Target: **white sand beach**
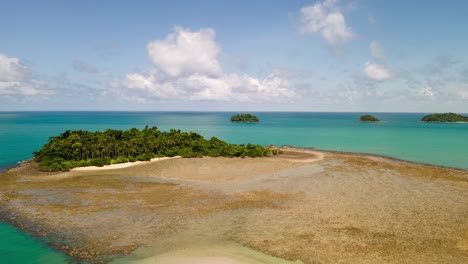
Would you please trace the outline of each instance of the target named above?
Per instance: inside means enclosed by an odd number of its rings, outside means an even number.
[[[139,161],[122,163],[116,164],[106,165],[101,167],[93,166],[79,167],[71,169],[71,171],[94,171],[111,170],[120,169],[143,164],[147,163],[158,162],[164,160],[181,158],[180,156],[177,156],[173,157],[166,157],[154,158],[149,161]]]

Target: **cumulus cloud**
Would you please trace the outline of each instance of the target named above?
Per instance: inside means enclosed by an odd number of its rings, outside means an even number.
[[[44,96],[51,95],[52,91],[45,89],[45,85],[41,82],[27,78],[28,69],[22,64],[18,58],[9,57],[3,54],[0,54],[0,96]]]
[[[158,70],[151,70],[153,71],[138,73],[133,73],[127,74],[125,79],[111,83],[111,87],[116,88],[116,91],[128,99],[135,100],[143,102],[146,101],[170,99],[178,98],[183,96],[183,92],[175,88],[178,86],[178,80],[167,80],[160,74]],[[128,95],[132,95],[129,98]]]
[[[379,81],[383,81],[388,79],[392,77],[392,72],[384,66],[382,65],[367,62],[364,69],[364,73],[366,77],[372,80]]]
[[[170,76],[174,77],[186,74],[202,74],[215,75],[221,73],[221,67],[218,61],[217,57],[220,51],[219,47],[215,41],[215,31],[209,28],[200,30],[196,32],[176,26],[174,32],[162,40],[157,40],[149,43],[147,47],[150,59],[155,66],[162,71]]]
[[[383,47],[378,41],[372,41],[370,44],[370,48],[371,54],[374,59],[384,59],[385,57],[385,55]]]
[[[15,58],[9,57],[3,54],[0,54],[0,82],[14,82],[20,80],[25,76],[26,72],[26,67],[21,64],[19,59]]]
[[[296,97],[296,93],[292,91],[288,80],[272,74],[262,79],[257,79],[247,75],[227,74],[222,74],[218,76],[210,76],[202,74],[195,74],[173,79],[169,79],[157,70],[148,72],[127,74],[126,79],[111,83],[111,87],[126,98],[131,100],[135,100],[141,102],[148,102],[160,100],[172,100],[176,99],[206,101],[226,101],[249,102],[287,102]]]
[[[124,79],[112,82],[110,86],[114,91],[127,99],[142,102],[148,102],[162,100],[189,100],[214,101],[261,102],[289,102],[298,95],[292,88],[288,80],[276,74],[271,74],[259,80],[246,74],[242,75],[223,72],[217,57],[220,49],[214,38],[216,33],[211,29],[203,29],[196,31],[176,27],[174,31],[161,41],[154,41],[147,45],[149,56],[155,66],[151,71],[127,74]]]
[[[195,75],[187,79],[187,85],[195,91],[189,98],[193,100],[213,100],[251,102],[284,102],[290,100],[295,96],[295,93],[291,91],[288,80],[276,76],[272,74],[260,80],[246,75],[241,76],[234,74],[224,74],[219,78],[213,78],[206,76]]]
[[[333,46],[342,43],[346,42],[353,38],[354,34],[351,29],[346,24],[345,17],[337,8],[335,0],[324,0],[326,1],[316,3],[310,6],[301,7],[302,31],[306,33],[319,33],[325,40],[328,44]]]

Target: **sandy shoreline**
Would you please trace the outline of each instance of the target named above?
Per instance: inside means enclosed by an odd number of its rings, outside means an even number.
[[[114,261],[118,263],[161,263],[172,264],[195,263],[241,263],[246,264],[269,263],[362,263],[466,263],[468,259],[468,172],[406,162],[382,157],[289,148],[284,148],[285,154],[266,158],[217,158],[165,159],[116,167],[69,171],[65,173],[39,173],[33,163],[10,170],[0,176],[0,215],[15,225],[46,237],[73,256],[96,263]],[[114,259],[121,254],[129,256]]]
[[[93,166],[79,167],[71,169],[71,171],[94,171],[109,170],[120,169],[142,164],[161,161],[164,160],[172,159],[181,158],[180,156],[177,156],[173,157],[166,157],[154,158],[149,161],[140,161],[121,163],[117,164],[105,165],[101,167]]]
[[[298,162],[313,162],[318,161],[324,159],[325,153],[321,151],[310,150],[306,149],[302,149],[287,147],[282,147],[282,149],[291,153],[304,153],[308,154],[309,153],[313,155],[306,158],[302,157],[299,157],[300,155],[289,154],[276,156],[281,160],[285,161]],[[166,157],[154,158],[149,161],[140,161],[121,163],[117,164],[105,165],[101,167],[93,166],[79,167],[71,169],[71,171],[93,171],[112,170],[125,168],[149,163],[158,162],[164,160],[183,158],[180,156],[176,156],[174,157]]]

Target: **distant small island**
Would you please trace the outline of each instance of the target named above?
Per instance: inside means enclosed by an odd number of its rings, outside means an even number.
[[[359,122],[379,122],[382,121],[377,118],[371,115],[364,115],[359,118]]]
[[[432,114],[424,116],[421,120],[421,122],[468,122],[468,117],[460,115],[453,113],[445,113],[441,114],[439,113],[435,113],[437,114]]]
[[[231,117],[231,122],[247,122],[251,123],[253,122],[257,122],[261,121],[254,115],[250,114],[236,114]]]

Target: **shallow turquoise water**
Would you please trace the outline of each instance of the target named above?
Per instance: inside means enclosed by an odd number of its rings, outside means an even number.
[[[195,131],[207,137],[215,136],[233,143],[248,143],[303,146],[324,149],[379,154],[414,161],[468,169],[468,124],[448,124],[422,123],[417,121],[425,114],[379,113],[373,114],[385,122],[379,123],[356,123],[361,113],[255,113],[262,121],[257,124],[244,124],[228,122],[232,113],[154,112],[49,112],[25,113],[0,113],[0,167],[13,165],[19,160],[31,158],[33,150],[37,150],[52,136],[69,129],[104,130],[108,128],[126,129],[133,127],[142,128],[146,125],[155,125],[164,130],[172,128]]]
[[[174,128],[197,132],[206,137],[214,136],[232,143],[246,143],[288,145],[324,149],[378,154],[418,162],[468,169],[468,124],[447,124],[423,123],[417,122],[426,114],[418,113],[378,113],[372,114],[385,122],[378,123],[363,123],[355,122],[362,113],[254,113],[261,119],[261,123],[253,124],[232,123],[228,121],[233,113],[191,112],[10,112],[2,112],[0,116],[0,168],[14,166],[20,160],[31,158],[33,150],[38,150],[49,138],[66,130],[83,129],[87,130],[126,129],[133,127],[156,126],[163,130]],[[5,262],[0,258],[0,263],[66,263],[62,255],[51,261],[41,262],[42,256],[57,256],[57,253],[36,240],[29,237],[6,224],[0,224],[0,256],[11,256],[10,260],[19,259],[13,262]],[[14,241],[21,238],[28,242],[9,243],[4,241]]]
[[[32,238],[23,232],[10,225],[0,223],[0,263],[11,264],[21,263],[40,264],[54,264],[69,263],[70,259],[62,253],[45,246],[44,243]]]

